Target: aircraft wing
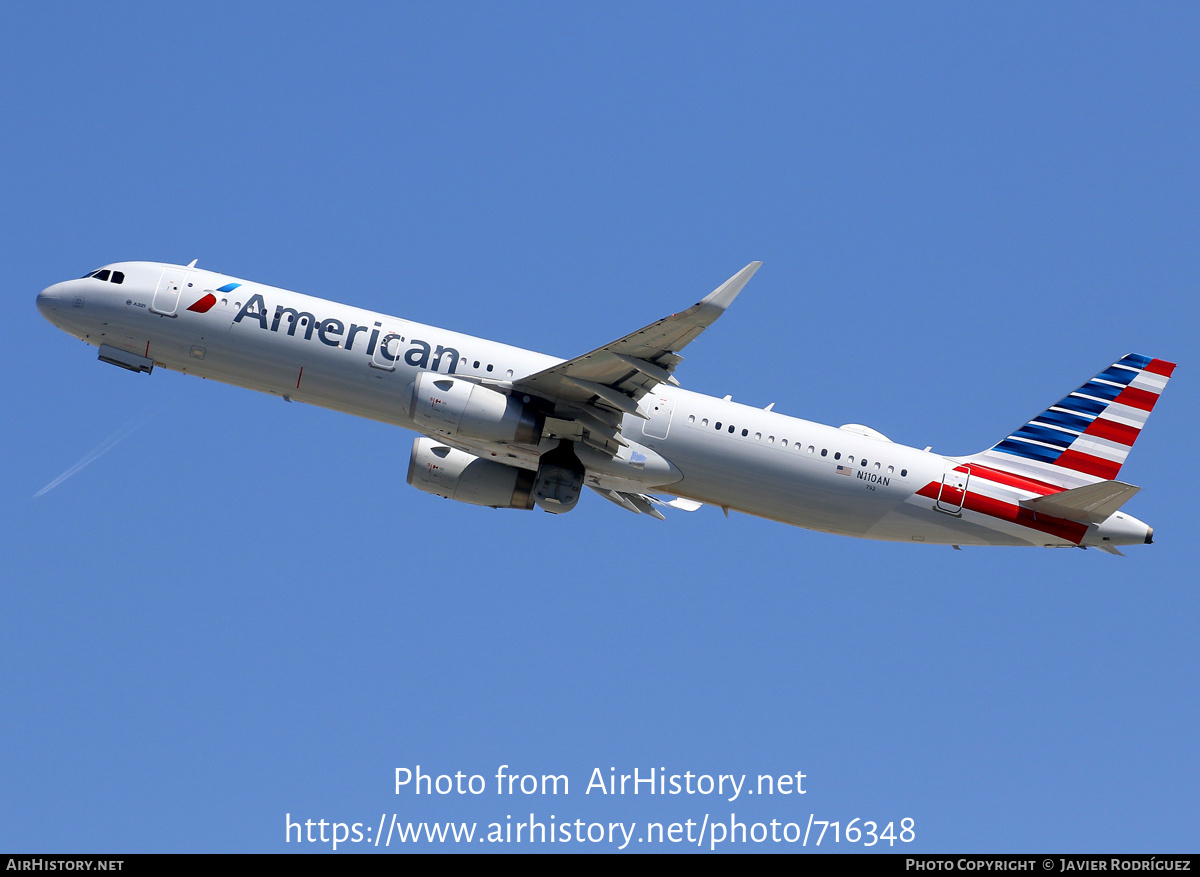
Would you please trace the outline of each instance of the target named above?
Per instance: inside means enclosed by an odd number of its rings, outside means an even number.
[[[514,391],[532,394],[555,403],[554,416],[547,419],[545,435],[583,441],[599,450],[615,453],[625,442],[618,436],[621,419],[626,413],[645,418],[638,410],[638,402],[660,382],[677,383],[671,374],[683,358],[678,352],[696,338],[722,314],[762,264],[757,261],[749,264],[702,300],[684,311],[669,316],[598,349],[513,382]]]

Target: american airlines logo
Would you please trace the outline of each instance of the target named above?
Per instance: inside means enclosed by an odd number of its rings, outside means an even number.
[[[303,339],[311,342],[315,333],[317,340],[326,346],[353,350],[359,335],[367,334],[366,346],[358,345],[365,354],[393,364],[401,359],[409,366],[438,371],[445,362],[447,374],[454,374],[461,354],[458,350],[440,345],[434,346],[427,342],[416,338],[405,339],[396,333],[390,332],[380,337],[382,326],[376,320],[371,327],[350,322],[349,327],[336,318],[318,319],[311,313],[277,305],[272,315],[262,294],[253,294],[241,308],[233,320],[234,325],[250,320],[256,323],[261,330],[278,333],[283,325],[287,336],[296,337],[298,327],[304,326]],[[213,304],[205,304],[209,294],[187,309],[205,313]],[[399,348],[406,342],[409,348],[402,353]]]
[[[216,297],[210,292],[187,308],[188,311],[200,313],[207,313],[216,303]]]

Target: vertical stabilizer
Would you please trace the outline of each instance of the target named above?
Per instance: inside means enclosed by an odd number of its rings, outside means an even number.
[[[1069,489],[1116,478],[1141,430],[1175,368],[1175,363],[1129,353],[988,450],[974,456],[967,461]]]

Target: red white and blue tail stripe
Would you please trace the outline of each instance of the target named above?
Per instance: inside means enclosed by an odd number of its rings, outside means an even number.
[[[1067,489],[1116,478],[1132,447],[1175,367],[1174,363],[1129,353],[987,451],[967,460]]]

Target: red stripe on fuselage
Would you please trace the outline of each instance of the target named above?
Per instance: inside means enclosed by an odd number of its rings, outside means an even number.
[[[957,466],[955,471],[965,472],[969,470],[972,476],[1026,491],[1043,495],[1060,492],[1066,489],[1059,485],[1055,485],[974,463]]]
[[[967,492],[963,509],[1006,521],[1078,544],[1086,534],[1088,526],[1081,523],[1034,512],[1013,503],[971,492]],[[939,489],[943,486],[934,480],[918,491],[918,495],[937,501]],[[959,491],[955,490],[953,501],[957,505]],[[942,490],[942,499],[947,500],[946,490]]]
[[[1083,434],[1115,442],[1128,446],[1132,446],[1140,433],[1140,428],[1097,417],[1089,426]]]
[[[931,481],[922,488],[915,492],[919,495],[936,501],[939,495],[940,483],[936,481]]]

